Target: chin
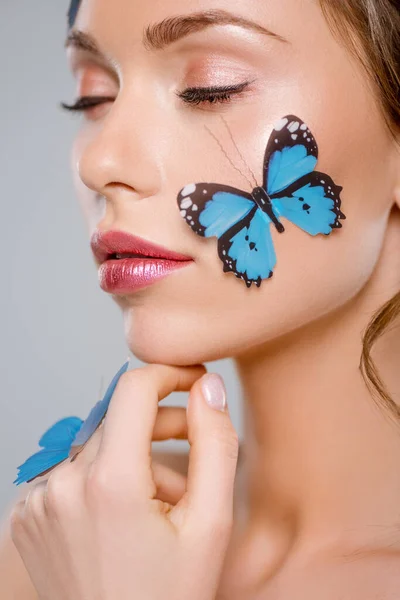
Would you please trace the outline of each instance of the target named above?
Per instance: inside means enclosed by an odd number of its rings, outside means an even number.
[[[197,314],[196,316],[191,315],[182,310],[169,313],[165,310],[158,314],[151,310],[140,310],[136,307],[124,309],[124,326],[126,342],[132,354],[145,363],[155,363],[182,366],[194,365],[221,359],[229,356],[230,343],[225,344],[222,337],[216,333],[212,334],[206,315]]]

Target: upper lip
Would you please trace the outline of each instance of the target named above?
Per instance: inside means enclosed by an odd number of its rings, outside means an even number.
[[[90,243],[92,251],[99,263],[102,263],[110,258],[114,254],[136,254],[145,257],[149,257],[181,261],[194,260],[190,257],[160,246],[142,238],[121,230],[112,230],[104,231],[96,230],[92,236]]]

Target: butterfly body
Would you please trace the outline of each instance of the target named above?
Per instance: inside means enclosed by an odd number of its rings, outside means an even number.
[[[260,209],[267,214],[272,222],[276,226],[277,231],[281,233],[285,231],[283,224],[279,221],[273,209],[273,204],[266,190],[260,186],[256,186],[252,191],[252,196],[255,202]]]
[[[223,264],[223,271],[233,273],[244,281],[249,288],[253,282],[259,288],[262,280],[271,278],[276,262],[276,255],[270,231],[271,222],[279,233],[286,231],[280,219],[285,218],[311,235],[323,234],[328,236],[333,229],[342,227],[340,220],[346,218],[340,208],[341,204],[340,193],[342,187],[336,185],[329,175],[314,170],[318,156],[317,144],[307,125],[295,115],[288,115],[276,123],[266,147],[263,166],[263,184],[253,187],[251,193],[225,184],[209,183],[190,183],[180,190],[177,199],[181,215],[192,229],[199,235],[205,237],[218,237],[218,254]]]

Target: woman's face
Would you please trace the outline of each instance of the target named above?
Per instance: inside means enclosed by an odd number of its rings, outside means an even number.
[[[143,361],[186,365],[238,355],[329,313],[355,295],[367,281],[377,260],[394,194],[396,152],[362,67],[332,35],[316,0],[179,0],[135,2],[131,0],[82,0],[74,28],[92,36],[104,57],[73,46],[67,51],[78,83],[78,96],[112,96],[111,100],[85,113],[73,150],[73,165],[76,183],[90,237],[95,230],[121,229],[193,258],[193,263],[146,287],[126,295],[112,296],[123,310],[127,342],[132,352]],[[189,182],[215,182],[251,191],[246,179],[227,159],[210,130],[236,165],[247,174],[220,116],[228,123],[234,140],[258,181],[262,181],[262,165],[265,148],[275,123],[286,114],[295,114],[308,124],[320,148],[317,170],[329,174],[337,185],[343,186],[341,207],[347,218],[332,234],[311,236],[285,219],[285,233],[270,229],[277,257],[273,277],[249,288],[232,273],[224,273],[217,249],[217,239],[200,237],[183,221],[177,202],[178,192]],[[152,49],[142,44],[142,35],[148,26],[165,19],[213,9],[229,12],[251,19],[277,36],[227,24],[203,28],[162,48]],[[222,103],[188,104],[176,95],[189,87],[235,85],[252,81],[241,93]]]

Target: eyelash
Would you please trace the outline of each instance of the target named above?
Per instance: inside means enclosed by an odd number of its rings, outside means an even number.
[[[198,105],[204,102],[209,102],[210,104],[231,102],[231,96],[241,93],[247,87],[250,82],[246,81],[238,85],[218,87],[191,87],[187,88],[182,92],[177,92],[178,97],[182,99],[185,103],[192,105]],[[71,105],[62,102],[61,107],[66,110],[79,112],[87,110],[109,101],[113,101],[114,97],[94,96],[85,96],[77,99],[75,103]]]
[[[203,102],[208,102],[211,104],[227,102],[231,102],[231,96],[240,93],[247,87],[250,82],[246,81],[240,84],[228,86],[216,87],[190,87],[183,91],[176,93],[185,103],[197,105]]]

